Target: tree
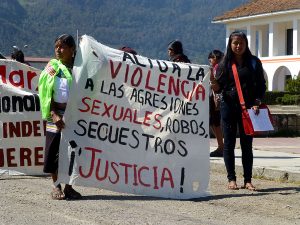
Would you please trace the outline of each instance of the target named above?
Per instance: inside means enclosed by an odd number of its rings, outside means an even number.
[[[300,94],[300,76],[299,76],[297,77],[295,78],[297,79],[289,79],[287,82],[286,86],[286,90],[291,93],[298,94]]]

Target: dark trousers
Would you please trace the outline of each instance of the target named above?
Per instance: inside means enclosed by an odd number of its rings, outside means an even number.
[[[61,133],[54,133],[47,131],[46,134],[46,144],[44,154],[44,167],[43,172],[46,173],[57,173],[59,160],[59,150],[61,135]]]
[[[253,158],[252,145],[253,137],[245,134],[243,127],[240,107],[239,102],[231,101],[226,101],[222,100],[220,109],[221,111],[221,116],[223,129],[224,141],[224,153],[223,151],[225,166],[226,166],[227,174],[228,181],[236,181],[235,164],[235,151],[234,153],[236,143],[237,127],[239,128],[240,139],[240,143],[242,154],[242,161],[244,176],[244,183],[251,182],[252,174],[253,162]]]

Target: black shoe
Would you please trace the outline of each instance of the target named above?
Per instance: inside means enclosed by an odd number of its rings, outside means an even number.
[[[82,195],[78,192],[76,191],[72,188],[68,188],[64,190],[65,198],[68,200],[77,200],[82,198]]]
[[[223,157],[223,150],[220,150],[218,147],[216,150],[210,153],[210,157]]]

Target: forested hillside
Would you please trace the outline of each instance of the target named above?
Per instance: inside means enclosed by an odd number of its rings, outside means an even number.
[[[21,46],[28,45],[24,51],[26,56],[46,57],[53,55],[53,42],[57,35],[63,33],[70,33],[76,37],[77,29],[80,36],[86,34],[92,36],[98,41],[111,47],[118,48],[125,45],[133,48],[140,54],[152,58],[167,59],[167,44],[176,38],[182,41],[185,52],[194,63],[207,63],[206,57],[209,51],[215,48],[225,50],[225,26],[220,24],[211,24],[212,19],[226,11],[234,8],[250,0],[232,0],[228,1],[216,0],[0,0],[0,52],[5,55],[10,55],[13,45]]]

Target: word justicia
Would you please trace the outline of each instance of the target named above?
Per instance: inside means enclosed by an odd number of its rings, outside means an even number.
[[[121,182],[128,185],[150,187],[148,188],[158,189],[166,187],[170,188],[174,188],[174,181],[173,176],[170,169],[165,167],[161,169],[156,166],[151,167],[147,166],[140,166],[135,164],[131,164],[122,162],[115,162],[106,160],[98,157],[102,154],[102,150],[89,147],[84,147],[85,150],[91,153],[90,164],[87,174],[85,170],[81,165],[79,168],[79,173],[81,177],[86,179],[92,177],[94,177],[100,182],[108,181],[112,184],[116,184]]]

